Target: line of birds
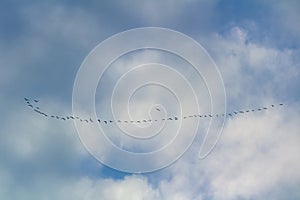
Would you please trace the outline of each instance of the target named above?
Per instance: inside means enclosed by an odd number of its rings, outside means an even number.
[[[35,104],[39,102],[40,101],[35,99],[31,100],[28,98],[24,98],[25,102],[26,102],[28,107],[32,108],[35,112],[46,117],[49,117],[54,119],[66,121],[67,120],[78,120],[82,122],[90,123],[94,123],[94,121],[98,122],[99,123],[103,123],[107,124],[115,122],[120,123],[137,123],[137,124],[141,123],[145,123],[163,121],[170,121],[174,120],[175,121],[180,119],[176,116],[166,118],[158,119],[150,120],[152,119],[134,120],[99,120],[101,119],[94,120],[91,118],[87,119],[83,119],[78,116],[67,116],[63,117],[58,115],[51,115],[41,111],[40,107],[33,105],[33,101]],[[182,117],[182,119],[197,118],[204,118],[221,117],[228,116],[232,117],[239,114],[244,114],[252,112],[262,111],[267,110],[271,108],[273,108],[277,106],[283,106],[282,102],[279,104],[272,104],[271,106],[253,109],[235,111],[225,114],[196,114]],[[160,108],[156,108],[157,111],[160,111]]]

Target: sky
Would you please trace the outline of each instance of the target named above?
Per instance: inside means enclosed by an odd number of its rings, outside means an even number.
[[[240,1],[236,0],[169,0],[79,1],[15,1],[1,0],[0,5],[0,121],[0,199],[18,199],[31,200],[44,199],[131,200],[150,199],[169,200],[286,199],[300,199],[299,187],[300,183],[300,126],[300,89],[300,28],[298,24],[300,17],[300,2],[296,0],[277,1],[267,0]],[[226,118],[221,137],[214,149],[205,159],[199,160],[197,156],[208,122],[201,121],[197,132],[200,136],[176,162],[160,170],[147,173],[127,173],[103,165],[87,151],[81,141],[74,122],[45,118],[28,109],[24,97],[38,99],[40,107],[49,112],[64,115],[72,114],[72,103],[73,87],[81,65],[90,52],[100,43],[111,36],[130,29],[143,27],[158,27],[170,29],[180,32],[200,43],[217,66],[223,81],[226,94],[226,107],[228,111],[256,108],[281,103],[285,105],[263,112],[258,112]],[[105,117],[110,117],[109,113],[112,106],[119,115],[126,115],[126,109],[122,110],[122,98],[117,96],[110,107],[109,100],[115,81],[122,76],[126,66],[148,60],[162,61],[167,58],[171,58],[171,64],[181,63],[168,54],[148,51],[136,53],[136,57],[122,60],[108,71],[103,81],[112,85],[99,84],[96,99],[97,107]],[[146,87],[144,91],[137,92],[129,107],[133,116],[144,117],[139,111],[149,108],[154,102],[173,114],[178,112],[177,103],[170,103],[170,92],[153,87]],[[191,107],[192,101],[182,84],[176,83],[168,73],[163,73],[155,79],[171,81],[175,89],[184,97],[179,104],[186,108],[182,111],[195,109]],[[192,71],[185,65],[177,68],[195,88],[199,87]],[[205,96],[199,110],[209,111],[207,93],[201,90],[196,90],[196,94]],[[103,128],[111,136],[113,141],[118,141],[116,127],[107,126]],[[149,71],[143,71],[137,76],[129,76],[128,80],[140,80],[150,77]],[[174,125],[165,127],[165,134],[172,136]],[[183,131],[187,136],[192,130],[187,125]],[[120,96],[128,94],[126,88],[121,87]],[[165,138],[152,144],[159,145],[169,138]],[[130,142],[121,144],[134,149]],[[168,154],[158,157],[163,160],[168,158]],[[151,134],[154,130],[150,129],[142,133]],[[156,116],[153,108],[149,115]],[[219,128],[216,124],[212,129]]]

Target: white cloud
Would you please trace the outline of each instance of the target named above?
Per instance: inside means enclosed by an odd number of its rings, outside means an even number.
[[[122,180],[104,179],[93,180],[87,177],[70,181],[65,181],[63,185],[59,185],[61,186],[57,195],[57,199],[67,199],[82,200],[80,199],[89,200],[94,200],[98,199],[109,200],[122,200],[120,199],[129,200],[144,200],[159,199],[159,194],[157,190],[153,189],[151,185],[149,185],[147,179],[141,176],[129,176],[131,177],[126,177]]]
[[[210,43],[209,49],[222,74],[225,83],[227,95],[232,104],[241,104],[240,107],[251,105],[262,105],[273,100],[280,95],[283,97],[286,92],[293,89],[297,89],[294,84],[297,82],[299,74],[297,56],[299,53],[299,49],[277,49],[273,47],[267,47],[259,43],[252,42],[247,35],[247,31],[239,27],[233,27],[229,32],[223,35],[216,34],[209,39]],[[264,98],[257,98],[258,96]]]

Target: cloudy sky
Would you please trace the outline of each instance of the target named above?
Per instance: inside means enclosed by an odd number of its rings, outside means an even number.
[[[300,199],[300,126],[300,95],[300,38],[299,15],[300,3],[296,0],[278,1],[266,0],[262,1],[214,0],[165,0],[83,1],[33,1],[22,2],[4,0],[0,1],[0,121],[0,199],[26,199],[30,200],[51,199],[89,199],[114,200],[123,199],[138,200],[142,199],[183,200],[246,199]],[[72,112],[72,94],[75,78],[81,64],[92,49],[101,42],[114,34],[134,28],[147,26],[168,28],[184,33],[198,42],[203,46],[217,65],[224,82],[227,100],[226,104],[228,111],[266,106],[273,104],[285,103],[282,107],[226,119],[221,138],[212,153],[202,161],[197,159],[200,141],[195,141],[191,147],[180,159],[170,166],[158,171],[144,174],[131,174],[112,169],[103,165],[87,152],[80,140],[73,122],[45,118],[33,112],[26,105],[23,98],[28,97],[40,100],[41,107],[50,112],[65,115]],[[143,108],[145,104],[151,103],[151,98],[145,92],[137,96],[135,107]],[[100,108],[110,91],[104,89],[97,98]],[[114,80],[118,75],[107,73],[106,81]],[[165,104],[164,97],[160,96],[161,103]],[[152,88],[147,88],[153,92],[159,92]],[[200,124],[199,135],[203,134]],[[103,106],[104,111],[111,108]],[[185,74],[189,79],[189,70]]]

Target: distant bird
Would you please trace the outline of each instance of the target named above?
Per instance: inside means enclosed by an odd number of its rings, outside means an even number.
[[[244,113],[244,111],[239,111],[239,113]]]
[[[174,120],[172,118],[168,118],[168,120]]]
[[[40,101],[38,100],[34,100],[34,102],[38,103]]]
[[[173,118],[176,120],[178,120],[178,118],[176,117]]]
[[[93,120],[91,118],[89,119],[92,124],[93,122]]]
[[[39,110],[35,109],[34,110],[34,111],[40,114],[42,114]]]
[[[97,120],[100,124],[101,120],[100,119]]]
[[[107,124],[107,121],[104,121],[105,124]]]
[[[24,98],[24,100],[28,102],[30,100],[28,98]]]
[[[284,104],[281,103],[278,105],[282,106]]]
[[[27,106],[32,107],[34,106],[30,104]]]
[[[156,108],[157,111],[162,111],[158,108]]]

